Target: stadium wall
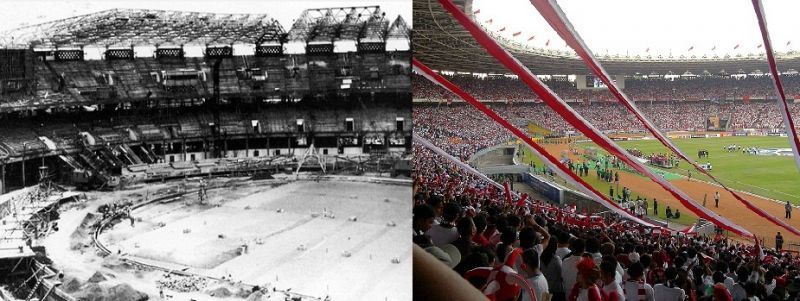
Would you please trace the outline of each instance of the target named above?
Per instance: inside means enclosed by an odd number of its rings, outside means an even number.
[[[568,188],[557,183],[540,175],[536,175],[530,172],[521,173],[522,180],[535,191],[549,198],[558,205],[574,205],[578,211],[598,212],[606,209],[586,195],[578,191]],[[515,148],[513,156],[513,163],[516,165],[525,165],[517,161],[518,155],[518,148]]]
[[[519,172],[515,169],[506,169],[514,172],[510,174],[518,175],[522,182],[539,194],[545,197],[550,201],[558,205],[574,205],[578,211],[586,210],[590,212],[598,212],[606,209],[583,193],[563,186],[544,176],[535,174],[530,171],[530,167],[518,161],[518,148],[514,147],[512,158],[513,165],[524,167],[525,172]],[[489,153],[500,149],[509,148],[514,145],[507,142],[479,150],[469,158],[468,163],[472,164],[476,159]]]

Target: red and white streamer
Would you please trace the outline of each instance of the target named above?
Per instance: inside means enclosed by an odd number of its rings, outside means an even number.
[[[794,122],[790,114],[786,97],[774,55],[770,37],[766,23],[766,19],[762,4],[760,0],[752,0],[752,1],[761,32],[769,66],[779,98],[777,101],[786,129],[794,155],[796,165],[800,170],[800,139],[796,130]]]
[[[652,180],[658,184],[676,198],[685,207],[700,217],[710,221],[722,228],[742,236],[752,236],[752,233],[738,225],[693,201],[684,193],[673,186],[662,177],[656,175],[635,159],[626,151],[601,133],[568,105],[546,86],[526,67],[511,55],[476,24],[450,0],[439,0],[440,4],[469,32],[484,49],[519,77],[525,83],[549,106],[565,120],[599,146]]]
[[[633,215],[595,189],[561,163],[556,158],[551,155],[542,147],[536,143],[522,132],[478,100],[458,87],[417,60],[412,58],[414,71],[415,71],[434,83],[455,94],[468,103],[505,128],[528,145],[532,152],[543,161],[546,166],[552,170],[560,177],[566,180],[598,203],[623,217],[648,227],[653,227],[653,225]]]
[[[619,88],[599,62],[574,28],[555,0],[529,0],[550,25],[583,60],[588,67],[604,82],[612,93],[648,130],[654,137],[682,159],[690,163],[696,170],[712,179],[747,208],[762,217],[796,235],[800,236],[800,232],[796,228],[773,216],[745,199],[722,183],[685,154],[639,110],[633,101]]]

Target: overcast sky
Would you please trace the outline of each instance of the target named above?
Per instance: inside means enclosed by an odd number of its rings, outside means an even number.
[[[299,17],[302,11],[309,8],[365,6],[379,5],[386,14],[393,21],[397,15],[401,15],[409,25],[412,25],[411,0],[290,0],[220,0],[216,1],[208,0],[129,0],[125,1],[115,0],[71,0],[67,1],[33,0],[24,1],[14,0],[2,0],[4,9],[0,10],[0,32],[26,25],[35,24],[115,8],[159,9],[221,13],[238,13],[267,14],[279,21],[287,31],[291,28],[294,20]]]
[[[738,53],[744,54],[764,51],[756,47],[762,42],[751,0],[617,0],[609,1],[587,0],[558,0],[559,4],[578,32],[595,54],[644,54],[648,46],[652,55],[673,53],[673,55],[687,54],[692,55]],[[548,39],[552,40],[547,48],[566,49],[565,44],[544,20],[528,0],[473,0],[473,10],[481,9],[476,18],[483,23],[492,18],[493,23],[485,25],[496,31],[504,27],[508,28],[499,34],[543,49]],[[775,51],[800,50],[800,0],[762,0],[773,44]],[[522,31],[520,35],[512,37],[513,33]],[[535,34],[534,41],[526,41]],[[734,51],[735,44],[741,45]]]

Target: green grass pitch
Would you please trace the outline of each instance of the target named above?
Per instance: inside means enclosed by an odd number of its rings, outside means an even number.
[[[800,204],[800,174],[792,158],[788,156],[770,156],[750,155],[740,152],[724,152],[723,147],[734,144],[745,148],[749,147],[772,148],[789,148],[788,137],[724,137],[722,138],[695,138],[673,139],[674,143],[692,159],[696,160],[700,163],[711,163],[713,167],[712,174],[730,187],[774,199]],[[645,154],[656,153],[667,153],[667,149],[656,140],[638,140],[634,141],[619,141],[619,145],[626,149],[637,148]],[[608,193],[608,184],[601,181],[593,181],[595,177],[590,177],[590,183],[601,192]],[[684,161],[676,168],[668,169],[669,172],[686,175],[689,165]],[[540,161],[529,152],[524,152],[524,162],[536,161],[537,166],[541,166]],[[697,152],[701,149],[708,149],[710,157],[698,160]],[[692,177],[696,179],[709,180],[692,169]],[[578,147],[582,148],[595,147],[593,143],[579,143]],[[559,158],[561,154],[552,154]]]

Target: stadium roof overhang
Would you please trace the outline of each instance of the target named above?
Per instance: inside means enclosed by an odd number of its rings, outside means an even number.
[[[487,53],[436,0],[414,0],[413,5],[413,14],[415,25],[413,42],[414,57],[435,70],[504,74],[510,72]],[[687,72],[698,75],[706,73],[719,74],[751,73],[756,70],[768,70],[765,55],[760,56],[707,58],[686,58],[682,57],[672,58],[646,57],[599,57],[600,61],[609,73],[619,75],[651,74],[683,74]],[[543,75],[554,74],[590,74],[582,61],[573,54],[555,51],[550,52],[544,51],[535,52],[507,43],[501,42],[512,54],[535,73]],[[800,70],[800,53],[780,53],[776,57],[780,70]],[[472,12],[471,0],[453,0],[463,11]]]
[[[25,26],[0,33],[0,48],[22,49],[31,48],[40,51],[50,51],[70,49],[85,50],[93,58],[100,58],[105,49],[123,49],[149,47],[176,47],[202,55],[205,47],[231,46],[237,55],[254,54],[256,46],[284,46],[285,53],[305,53],[307,46],[315,45],[324,50],[330,48],[337,53],[363,51],[408,51],[410,47],[410,28],[399,14],[393,21],[377,6],[306,9],[288,32],[274,19],[264,14],[225,14],[156,10],[128,9],[113,9],[44,23]]]

